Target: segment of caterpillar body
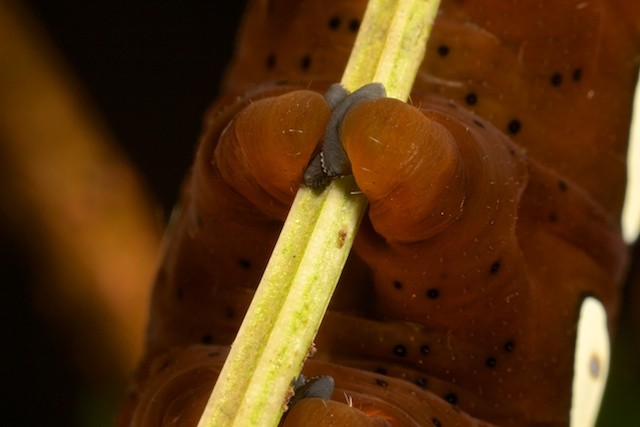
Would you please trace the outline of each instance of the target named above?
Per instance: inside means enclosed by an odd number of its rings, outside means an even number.
[[[387,99],[360,102],[346,113],[339,133],[358,185],[370,200],[370,209],[316,342],[317,354],[304,366],[306,376],[331,375],[337,382],[332,401],[304,399],[291,408],[284,425],[322,425],[332,419],[339,425],[567,425],[569,418],[576,325],[583,299],[591,295],[603,303],[612,327],[627,256],[617,225],[624,184],[623,162],[631,96],[637,67],[632,58],[640,51],[640,30],[623,12],[637,6],[624,2],[551,2],[553,7],[539,8],[540,2],[493,2],[482,7],[459,1],[445,1],[428,49],[428,60],[411,99],[415,107]],[[123,413],[123,424],[151,425],[176,416],[187,426],[204,402],[225,355],[215,345],[230,345],[308,162],[319,147],[332,110],[320,94],[341,74],[365,2],[309,0],[292,4],[282,1],[253,1],[226,86],[229,95],[212,107],[155,286],[147,356],[139,369],[132,399]],[[291,85],[267,85],[251,90],[250,84],[286,78]],[[617,49],[592,49],[609,43]],[[604,172],[593,178],[595,168]]]

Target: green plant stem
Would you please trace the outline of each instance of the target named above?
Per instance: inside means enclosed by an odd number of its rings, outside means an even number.
[[[199,423],[199,427],[212,426],[276,426],[285,410],[292,383],[301,371],[351,248],[358,226],[367,206],[366,198],[359,193],[352,177],[336,179],[322,192],[302,186],[297,194],[274,251]],[[386,86],[388,96],[406,100],[423,57],[427,39],[439,4],[439,0],[370,0],[359,34],[341,82],[347,89],[354,90],[370,82],[379,82]]]
[[[385,86],[387,96],[406,101],[409,95],[419,67],[424,57],[426,44],[439,6],[440,0],[371,0],[368,5],[358,36],[343,75],[341,84],[352,91],[368,83],[379,82]]]
[[[353,179],[336,180],[335,188],[339,191],[324,190],[320,195],[307,188],[298,192],[266,270],[238,333],[199,425],[204,426],[276,426],[286,406],[286,397],[292,383],[298,375],[309,350],[349,252],[355,233],[347,231],[356,229],[367,201],[361,194],[345,199],[344,194],[357,190]],[[325,267],[332,265],[338,271],[325,275]]]

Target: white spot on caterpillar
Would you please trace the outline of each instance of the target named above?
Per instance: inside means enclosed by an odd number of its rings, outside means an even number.
[[[608,374],[610,350],[610,346],[606,312],[602,304],[596,299],[592,297],[587,297],[581,307],[578,324],[574,365],[573,393],[570,427],[585,427],[594,426],[597,418]]]
[[[635,93],[635,97],[633,111],[633,118],[631,128],[629,146],[627,156],[627,171],[628,177],[624,205],[622,215],[622,227],[624,240],[628,243],[632,243],[637,239],[640,229],[640,90],[637,85]]]

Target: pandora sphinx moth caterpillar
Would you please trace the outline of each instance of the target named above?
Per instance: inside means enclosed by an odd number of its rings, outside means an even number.
[[[337,292],[316,341],[317,354],[305,364],[305,376],[331,375],[337,384],[331,399],[300,399],[287,414],[282,425],[422,425],[569,425],[577,323],[583,300],[595,297],[607,311],[609,328],[613,329],[628,255],[618,227],[625,182],[624,162],[640,41],[639,8],[632,1],[592,2],[495,1],[480,3],[452,0],[444,2],[409,104],[384,98],[359,102],[346,113],[339,133],[358,185],[371,203]],[[195,425],[271,251],[303,173],[320,142],[332,111],[321,93],[339,79],[365,7],[365,1],[307,0],[298,2],[255,0],[250,4],[222,96],[209,111],[195,160],[155,283],[147,350],[121,418],[123,425],[160,425],[168,422]]]

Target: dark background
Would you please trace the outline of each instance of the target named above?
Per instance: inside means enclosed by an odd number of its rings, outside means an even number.
[[[182,179],[188,169],[200,129],[203,112],[215,97],[221,76],[233,50],[233,43],[244,1],[163,0],[159,1],[59,1],[32,0],[23,2],[43,26],[100,111],[108,126],[140,172],[167,213],[176,200]],[[8,226],[0,221],[0,425],[7,426],[103,426],[111,425],[114,402],[91,393],[68,360],[58,332],[49,328],[32,306],[31,295],[34,288],[42,285],[38,274],[37,249],[29,246]]]
[[[190,165],[204,110],[215,97],[221,76],[232,52],[235,33],[244,1],[115,1],[109,2],[24,0],[42,24],[101,112],[107,124],[167,213],[176,201],[181,181]],[[0,221],[0,377],[0,425],[93,426],[112,426],[114,403],[92,394],[69,362],[56,331],[49,328],[32,307],[30,296],[33,288],[41,285],[37,273],[37,251],[25,245],[20,236]],[[623,349],[615,350],[612,377],[621,386],[608,400],[607,421],[600,425],[633,425],[622,421],[622,412],[635,412],[640,391],[637,381],[637,358],[624,349],[633,347],[626,339],[639,333],[631,326],[621,328]]]
[[[40,0],[29,0],[28,3],[83,84],[106,119],[109,126],[166,208],[173,204],[179,183],[175,178],[183,176],[190,162],[195,142],[199,132],[203,111],[215,97],[220,77],[230,57],[244,1],[121,1],[103,2],[99,1],[55,2]]]

